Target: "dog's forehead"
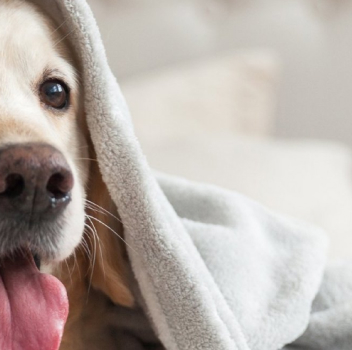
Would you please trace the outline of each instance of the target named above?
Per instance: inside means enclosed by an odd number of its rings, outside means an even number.
[[[0,143],[13,134],[17,130],[23,130],[28,127],[35,125],[50,138],[58,138],[57,131],[69,127],[69,123],[65,123],[66,118],[51,118],[50,112],[44,108],[40,102],[40,86],[46,79],[55,78],[64,81],[70,88],[70,99],[72,107],[67,115],[73,121],[77,106],[76,102],[78,94],[75,70],[69,58],[69,53],[59,31],[55,30],[58,26],[51,23],[48,18],[36,10],[33,4],[26,1],[12,1],[0,0]],[[65,131],[68,138],[73,132]],[[20,135],[34,133],[23,131]]]
[[[0,3],[0,110],[15,108],[14,100],[18,101],[17,105],[23,106],[32,104],[33,92],[42,81],[45,72],[52,71],[61,72],[60,77],[64,79],[73,92],[77,86],[75,70],[70,62],[67,58],[69,56],[67,48],[63,39],[64,35],[57,30],[57,25],[53,23],[49,18],[37,10],[35,6],[29,2],[16,0],[11,1],[1,0]]]
[[[23,79],[31,79],[55,56],[60,56],[55,48],[55,39],[53,33],[54,31],[47,18],[35,10],[33,6],[25,2],[12,1],[10,2],[5,1],[0,3],[0,78],[4,79],[10,75],[5,73],[12,70]]]

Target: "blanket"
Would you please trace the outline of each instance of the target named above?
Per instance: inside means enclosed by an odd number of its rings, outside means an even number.
[[[298,221],[278,215],[243,196],[211,185],[194,183],[167,175],[155,173],[150,169],[133,131],[132,119],[115,78],[109,68],[98,29],[91,11],[85,0],[33,0],[65,29],[80,61],[81,79],[85,95],[84,99],[87,121],[103,178],[117,207],[124,227],[130,261],[140,295],[141,307],[162,346],[168,350],[274,350],[281,349],[352,350],[352,265],[348,263],[326,264],[325,257],[327,244],[325,234],[318,229]]]

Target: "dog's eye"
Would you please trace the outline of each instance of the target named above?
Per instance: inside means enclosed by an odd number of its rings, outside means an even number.
[[[62,109],[67,107],[69,94],[68,88],[64,82],[57,80],[48,80],[43,83],[40,88],[40,96],[43,103],[50,107],[57,109]]]

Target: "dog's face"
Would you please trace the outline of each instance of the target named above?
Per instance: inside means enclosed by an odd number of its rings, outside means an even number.
[[[81,128],[82,108],[80,101],[79,87],[69,53],[63,44],[62,35],[41,15],[37,13],[34,8],[23,1],[0,2],[0,230],[1,234],[0,247],[0,257],[20,249],[29,249],[46,264],[61,261],[70,255],[81,240],[84,227],[84,190],[88,165],[85,141]]]
[[[89,309],[86,304],[89,289],[97,290],[104,305],[119,304],[126,306],[133,306],[134,299],[128,287],[128,270],[126,266],[126,252],[119,240],[109,231],[123,232],[122,224],[116,219],[117,211],[109,195],[98,168],[97,162],[89,162],[96,157],[86,126],[82,99],[83,91],[77,80],[77,66],[72,53],[65,43],[67,35],[60,33],[60,26],[54,24],[28,1],[18,0],[0,0],[0,306],[2,310],[0,325],[2,329],[17,321],[22,342],[24,329],[30,334],[36,333],[36,324],[46,325],[55,312],[50,312],[57,307],[62,312],[60,293],[56,293],[55,303],[50,302],[54,289],[41,287],[39,281],[52,281],[37,272],[34,278],[28,263],[34,268],[32,259],[27,259],[30,253],[42,263],[41,271],[52,273],[58,277],[66,288],[71,307],[60,349],[83,349],[100,348],[102,336],[109,328],[101,309],[99,321],[96,316],[96,304],[93,300]],[[46,309],[49,316],[36,310],[32,313],[40,318],[36,323],[25,318],[31,314],[15,307],[35,295],[39,299],[46,290],[50,296]],[[1,283],[6,280],[13,288],[11,295],[14,312],[11,317],[4,317],[4,306],[8,305],[8,299]],[[109,347],[104,345],[104,349],[115,348],[114,341],[108,337]],[[47,334],[51,335],[57,328],[56,322],[53,327],[47,327]],[[19,277],[18,261],[26,263]],[[14,344],[17,334],[13,334],[6,344]],[[93,316],[88,329],[86,320],[90,312]],[[0,338],[0,348],[2,343],[11,330]],[[32,294],[22,295],[26,288],[32,290]],[[92,342],[92,334],[96,334],[96,348]],[[86,186],[90,206],[86,205]],[[41,329],[38,338],[44,343]],[[104,215],[114,210],[115,215]],[[83,238],[85,224],[88,229]],[[19,289],[18,276],[22,282]],[[90,222],[85,223],[86,214]],[[27,288],[31,284],[36,288]]]

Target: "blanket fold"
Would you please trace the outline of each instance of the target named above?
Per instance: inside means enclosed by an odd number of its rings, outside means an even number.
[[[167,350],[266,350],[289,349],[346,350],[352,347],[352,329],[351,314],[352,278],[351,267],[343,266],[338,269],[328,269],[322,282],[325,268],[326,236],[316,228],[272,213],[258,204],[238,194],[208,185],[194,183],[161,174],[156,175],[151,171],[135,136],[129,112],[117,83],[108,66],[99,32],[90,9],[84,0],[32,0],[63,26],[80,60],[82,85],[84,89],[86,117],[103,178],[116,205],[123,223],[132,267],[149,321],[153,326],[160,341]],[[343,276],[342,280],[333,276]]]

